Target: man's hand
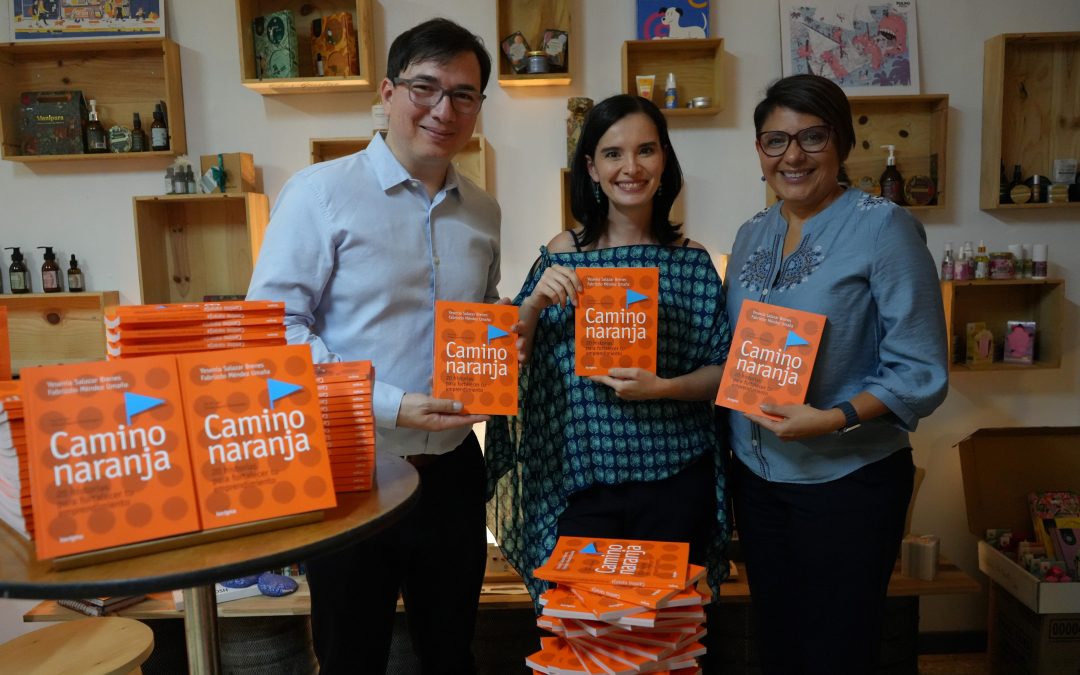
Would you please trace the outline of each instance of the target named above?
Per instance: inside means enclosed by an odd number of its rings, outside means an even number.
[[[470,426],[490,420],[488,415],[468,415],[459,413],[463,405],[459,402],[448,399],[437,399],[425,394],[415,393],[407,393],[401,399],[397,419],[397,426],[432,431],[439,431]]]

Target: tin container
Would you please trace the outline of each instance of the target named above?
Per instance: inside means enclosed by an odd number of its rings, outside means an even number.
[[[689,107],[694,108],[707,108],[712,106],[712,102],[711,97],[705,96],[701,96],[692,98],[690,102]]]
[[[541,74],[549,72],[549,63],[546,52],[542,51],[531,51],[527,53],[527,73],[532,74]]]

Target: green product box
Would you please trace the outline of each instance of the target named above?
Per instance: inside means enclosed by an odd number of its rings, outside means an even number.
[[[83,154],[84,150],[83,134],[88,115],[82,92],[77,90],[24,92],[20,96],[20,155],[31,155]]]
[[[294,17],[290,10],[282,10],[253,19],[253,28],[256,74],[259,79],[278,78],[299,78],[298,40]]]

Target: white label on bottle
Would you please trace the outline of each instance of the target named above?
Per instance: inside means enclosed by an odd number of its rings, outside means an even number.
[[[81,273],[68,272],[68,284],[69,290],[79,289],[83,289],[83,279]]]
[[[168,140],[167,129],[160,127],[151,128],[152,147],[158,148],[168,145]]]
[[[27,290],[26,276],[26,272],[10,272],[10,283],[12,291],[20,291]]]
[[[59,287],[59,276],[56,270],[44,270],[42,273],[43,290],[49,290]]]

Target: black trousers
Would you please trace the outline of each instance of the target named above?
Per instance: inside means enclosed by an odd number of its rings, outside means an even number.
[[[888,584],[897,556],[915,476],[909,447],[836,480],[819,484],[770,483],[755,475],[738,460],[732,461],[732,488],[736,526],[745,557],[754,615],[754,630],[763,673],[767,675],[869,675],[876,672],[882,635],[882,617]]]
[[[484,487],[484,460],[476,438],[471,432],[458,448],[419,468],[421,492],[419,505],[392,527],[344,550],[306,562],[311,599],[314,649],[323,674],[382,675],[386,672],[399,590],[403,598],[412,642],[425,675],[455,675],[476,672],[471,647],[486,562]]]
[[[716,480],[711,456],[703,456],[675,475],[663,480],[594,486],[571,496],[567,507],[559,519],[557,531],[560,536],[578,536],[608,538],[625,538],[652,541],[677,541],[690,543],[690,562],[704,564],[707,546],[716,518]]]

